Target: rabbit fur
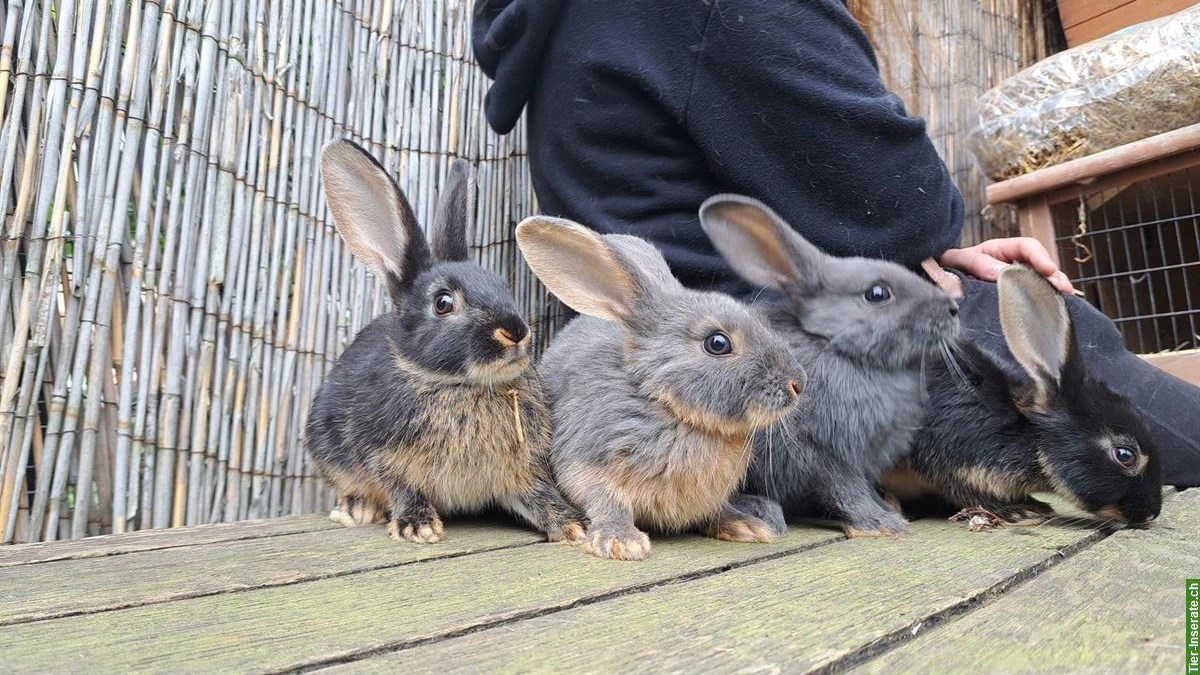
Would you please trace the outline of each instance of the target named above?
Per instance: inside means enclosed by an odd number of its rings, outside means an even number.
[[[567,325],[544,355],[540,366],[552,405],[553,429],[552,461],[557,480],[568,499],[585,510],[590,521],[585,548],[601,558],[640,559],[650,554],[650,540],[640,528],[668,531],[695,529],[726,540],[767,542],[783,531],[782,513],[753,499],[741,499],[742,510],[729,502],[752,460],[752,432],[779,419],[796,402],[806,378],[783,342],[739,302],[725,295],[687,290],[672,276],[660,253],[646,241],[626,235],[600,235],[569,221],[539,216],[520,223],[516,240],[531,268],[555,295],[582,314]]]
[[[1162,502],[1160,457],[1153,437],[1133,405],[1090,376],[1076,339],[1073,322],[1062,295],[1037,272],[1019,264],[1003,269],[997,283],[1002,334],[1018,370],[1000,365],[1011,362],[961,339],[948,358],[930,364],[928,417],[903,465],[885,475],[883,485],[903,500],[912,500],[932,492],[958,508],[981,506],[1009,522],[1038,523],[1053,515],[1052,507],[1030,495],[1036,491],[1057,493],[1080,508],[1116,522],[1142,524],[1158,516]]]
[[[466,231],[473,189],[466,161],[453,163],[437,209],[431,250],[403,192],[367,152],[349,141],[334,141],[322,150],[321,168],[329,209],[347,247],[385,282],[394,308],[365,327],[349,345],[316,394],[306,427],[307,449],[324,479],[337,490],[339,502],[330,517],[348,526],[387,521],[391,538],[421,543],[433,543],[443,538],[442,514],[472,512],[497,504],[527,520],[553,540],[580,541],[587,525],[582,513],[565,501],[554,484],[549,460],[550,422],[544,391],[530,363],[530,333],[502,279],[468,260]]]
[[[765,290],[753,303],[785,339],[809,378],[808,393],[782,423],[758,433],[756,459],[748,474],[747,491],[778,501],[788,516],[834,517],[849,536],[875,536],[908,532],[907,520],[879,496],[875,481],[907,453],[913,436],[921,425],[924,412],[923,366],[957,331],[957,304],[936,286],[901,266],[882,260],[834,257],[821,252],[760,201],[737,195],[716,195],[701,205],[701,223],[716,247],[741,277]]]

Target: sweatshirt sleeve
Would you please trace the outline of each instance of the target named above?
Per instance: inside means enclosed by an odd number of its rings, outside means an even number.
[[[755,196],[772,207],[802,234],[830,253],[881,258],[912,266],[959,243],[963,213],[962,198],[926,134],[924,120],[908,116],[900,100],[883,86],[868,39],[840,0],[715,0],[698,51],[682,119],[723,189]]]

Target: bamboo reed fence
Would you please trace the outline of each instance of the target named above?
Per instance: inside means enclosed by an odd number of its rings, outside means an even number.
[[[327,508],[331,499],[303,454],[301,432],[312,394],[342,348],[387,302],[382,286],[341,246],[318,188],[317,155],[325,140],[348,136],[368,147],[396,176],[427,223],[450,157],[466,157],[476,166],[477,190],[472,249],[482,264],[506,276],[543,342],[556,325],[557,308],[517,261],[511,226],[535,209],[521,130],[502,138],[488,131],[480,113],[487,82],[470,60],[470,0],[7,0],[0,8],[0,209],[3,219],[0,299],[0,518],[3,542],[35,541],[281,515]],[[991,82],[1015,67],[1003,45],[1019,29],[1004,12],[1018,0],[979,0],[998,31],[969,33],[988,48],[975,75]],[[936,39],[887,43],[892,63],[922,61],[926,76],[951,78],[932,100],[923,89],[909,98],[960,114],[954,73],[934,71],[919,50],[941,43]],[[955,168],[962,163],[949,126],[941,147]],[[955,0],[941,0],[945,21],[954,21]]]
[[[978,122],[976,101],[983,92],[1047,55],[1053,37],[1047,35],[1045,14],[1056,12],[1054,3],[1043,0],[850,0],[851,9],[866,25],[877,52],[882,78],[904,102],[909,114],[925,117],[928,133],[965,199],[964,243],[970,244],[997,236],[1017,236],[1018,230],[1014,212],[991,213],[984,192],[990,180],[979,170],[967,147],[967,134]]]
[[[0,525],[5,543],[283,515],[326,507],[329,499],[302,453],[301,432],[311,394],[345,343],[386,305],[381,287],[343,248],[326,215],[316,161],[321,144],[334,137],[354,137],[380,158],[407,190],[418,216],[427,221],[450,156],[466,157],[476,165],[475,254],[485,265],[507,276],[528,311],[542,311],[544,293],[515,267],[511,225],[534,209],[521,132],[503,138],[488,132],[479,115],[487,82],[470,60],[470,4],[465,0],[160,0],[8,0],[0,14],[3,38],[0,86],[4,287],[0,288],[0,355],[5,356],[0,404]]]

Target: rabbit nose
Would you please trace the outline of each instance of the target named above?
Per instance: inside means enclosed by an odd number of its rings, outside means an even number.
[[[516,346],[525,341],[529,334],[528,327],[522,322],[518,321],[514,321],[496,328],[493,332],[494,338],[505,347],[511,347]]]
[[[793,398],[798,398],[803,390],[803,385],[799,384],[796,380],[789,380],[787,383],[788,390]]]

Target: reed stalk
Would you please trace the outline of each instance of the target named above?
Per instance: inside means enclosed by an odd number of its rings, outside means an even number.
[[[389,307],[384,286],[347,253],[327,212],[317,167],[321,146],[332,138],[352,138],[370,149],[404,187],[420,220],[428,224],[451,159],[462,156],[476,165],[476,196],[470,235],[473,257],[509,281],[542,346],[551,338],[562,313],[521,262],[511,234],[515,223],[536,210],[522,128],[503,138],[488,131],[481,112],[489,83],[471,60],[469,0],[6,0],[0,11],[0,351],[0,522],[4,542],[31,541],[327,510],[334,500],[304,453],[304,424],[314,392],[355,333]],[[983,184],[956,138],[973,120],[972,100],[1038,52],[1032,0],[922,3],[919,13],[914,0],[862,0],[875,6],[884,76],[915,113],[927,116],[931,135],[966,193],[969,213],[978,212]]]

